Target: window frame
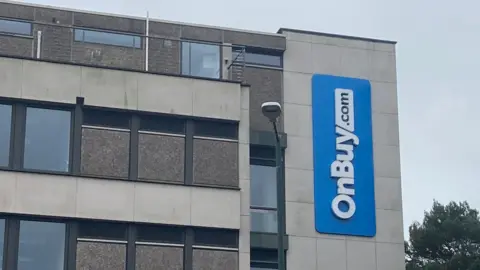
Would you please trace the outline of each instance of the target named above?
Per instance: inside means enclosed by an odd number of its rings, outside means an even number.
[[[19,267],[18,266],[18,260],[20,249],[20,239],[21,225],[21,221],[30,222],[55,223],[64,225],[64,240],[63,261],[63,270],[67,269],[68,255],[68,232],[69,234],[68,228],[68,224],[69,223],[64,220],[56,220],[52,218],[30,217],[26,217],[28,218],[24,218],[18,219],[18,232],[17,234],[18,238],[18,243],[16,253],[17,260],[15,262],[15,268]]]
[[[119,47],[135,49],[143,50],[143,36],[134,33],[115,31],[100,29],[87,28],[79,27],[73,27],[73,42],[79,42],[88,44],[92,44],[112,46]],[[118,44],[118,43],[109,42],[105,42],[85,41],[85,32],[91,32],[105,34],[115,35],[119,36],[132,37],[132,46]],[[80,36],[83,38],[79,39],[77,37],[77,31],[81,31],[84,33]],[[136,43],[136,38],[138,38],[139,42],[138,47]]]
[[[8,161],[6,166],[4,166],[0,165],[0,168],[4,169],[8,169],[12,167],[13,162],[14,150],[13,152],[14,147],[15,133],[14,135],[15,125],[15,116],[14,118],[15,109],[14,104],[0,100],[0,105],[10,106],[11,113],[10,118],[10,131],[8,155]]]
[[[264,269],[270,270],[271,269],[278,269],[278,254],[277,250],[261,249],[251,249],[251,256],[250,260],[251,268]]]
[[[102,107],[83,104],[82,98],[77,98],[76,104],[28,100],[0,97],[0,104],[11,106],[12,112],[12,120],[10,124],[11,134],[9,153],[9,163],[7,167],[1,166],[0,171],[9,171],[56,175],[65,175],[106,180],[152,182],[148,180],[140,178],[138,174],[139,144],[139,135],[143,133],[161,134],[165,132],[143,131],[140,127],[141,116],[156,117],[160,119],[170,119],[181,122],[185,129],[184,134],[164,133],[170,136],[180,136],[185,138],[184,181],[176,183],[168,182],[157,182],[164,184],[191,186],[205,186],[193,182],[194,163],[193,165],[194,139],[203,139],[238,143],[238,122],[224,120],[159,113]],[[129,129],[113,128],[100,124],[92,127],[97,129],[116,130],[130,132],[130,148],[128,169],[129,175],[123,178],[112,176],[100,176],[81,174],[82,129],[85,125],[83,120],[84,110],[93,109],[101,112],[106,111],[114,113],[118,116],[127,116],[130,125]],[[70,122],[69,166],[67,172],[51,170],[39,170],[24,168],[24,158],[27,112],[29,107],[34,108],[68,111],[71,115]],[[195,135],[195,124],[202,125],[206,121],[214,123],[229,123],[231,128],[235,130],[235,138],[226,138],[220,134],[212,134],[207,137]],[[239,186],[230,186],[216,185],[213,187],[221,189],[239,190]]]
[[[71,105],[64,104],[62,105],[48,105],[32,103],[25,103],[18,106],[24,111],[21,119],[19,119],[20,123],[18,122],[16,123],[22,125],[22,131],[20,139],[23,145],[21,153],[16,154],[20,154],[21,158],[20,169],[26,172],[38,172],[53,173],[63,175],[71,175],[73,168],[73,157],[74,133],[75,118],[74,107]],[[67,171],[61,171],[45,169],[35,169],[25,168],[25,146],[26,134],[27,112],[28,108],[41,109],[69,112],[70,113],[69,132],[68,161],[69,163]]]
[[[253,165],[258,166],[271,167],[276,168],[277,166],[275,163],[275,148],[270,146],[250,145],[250,162],[249,166]],[[250,212],[254,211],[260,212],[264,212],[275,213],[277,216],[277,221],[276,225],[278,225],[278,205],[275,207],[262,206],[252,205],[250,200]],[[277,232],[259,231],[254,231],[252,228],[251,232],[266,233],[275,233]],[[277,192],[275,188],[274,192],[276,201],[277,201]],[[250,175],[252,181],[254,181],[252,175]],[[281,165],[283,168],[283,161]],[[282,157],[284,152],[282,151]],[[261,153],[258,151],[262,151]]]
[[[0,104],[11,106],[12,113],[11,118],[11,123],[9,157],[9,162],[8,166],[0,166],[0,170],[7,171],[13,171],[37,173],[41,173],[61,175],[71,175],[73,166],[74,136],[74,120],[75,116],[74,109],[74,105],[40,101],[28,101],[6,98],[0,98]],[[26,132],[27,112],[27,108],[45,109],[59,111],[66,111],[70,113],[69,130],[69,144],[68,149],[69,153],[68,160],[69,163],[68,172],[44,169],[35,169],[25,168],[24,164]]]
[[[27,24],[30,26],[30,30],[28,34],[23,32],[19,33],[21,32],[0,31],[0,35],[16,36],[23,37],[33,37],[33,23],[30,21],[22,20],[11,18],[0,17],[0,24],[2,21],[9,22],[13,22]]]
[[[222,78],[222,72],[223,68],[222,57],[223,57],[222,52],[222,44],[220,43],[208,42],[196,40],[187,39],[184,39],[180,40],[180,74],[184,76],[190,76],[199,78],[203,78],[217,80],[221,80]],[[192,56],[191,44],[203,45],[212,46],[216,46],[218,49],[218,53],[219,57],[218,62],[219,66],[218,77],[212,77],[192,75],[191,66],[191,54]],[[189,65],[188,73],[185,74],[183,71],[184,59],[185,55],[184,57],[183,51],[185,44],[189,44],[188,61],[188,67]]]
[[[5,229],[3,269],[17,269],[20,243],[20,225],[22,221],[57,223],[64,224],[64,231],[65,243],[63,253],[64,262],[62,270],[74,269],[77,262],[77,243],[82,242],[90,242],[87,240],[96,240],[80,237],[79,229],[80,224],[87,224],[90,222],[95,222],[102,223],[103,225],[116,223],[120,226],[125,227],[126,235],[125,241],[117,240],[99,239],[93,242],[103,243],[120,244],[126,246],[126,252],[125,256],[126,260],[125,270],[135,270],[136,251],[138,246],[158,246],[178,248],[183,248],[183,260],[185,268],[191,267],[193,262],[192,254],[195,249],[203,249],[215,251],[221,251],[234,252],[239,256],[239,230],[235,230],[216,228],[207,228],[212,233],[208,235],[215,237],[211,244],[204,245],[195,242],[195,232],[202,233],[206,228],[165,224],[142,223],[110,221],[106,220],[95,220],[80,218],[75,218],[67,217],[63,218],[13,214],[0,214],[0,219],[5,220]],[[182,234],[181,242],[175,242],[151,239],[154,241],[151,241],[139,238],[138,230],[143,226],[151,227],[153,229],[171,228],[177,230]],[[235,241],[228,241],[228,244],[222,237],[226,233],[236,237],[230,239]]]

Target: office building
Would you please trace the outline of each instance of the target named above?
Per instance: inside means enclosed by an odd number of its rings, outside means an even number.
[[[287,270],[404,270],[401,186],[395,56],[395,42],[320,33],[281,28],[277,33],[265,33],[108,14],[2,1],[0,8],[0,268],[6,270],[184,270],[220,270],[277,269],[277,224],[275,138],[272,125],[262,113],[261,104],[268,101],[280,102],[284,111],[277,122],[282,152],[281,179],[285,180],[285,199],[286,234],[284,238]]]

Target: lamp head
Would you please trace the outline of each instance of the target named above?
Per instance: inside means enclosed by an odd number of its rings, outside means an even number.
[[[275,122],[280,115],[281,115],[282,111],[281,105],[277,102],[264,102],[261,106],[263,115],[268,118],[271,122]]]

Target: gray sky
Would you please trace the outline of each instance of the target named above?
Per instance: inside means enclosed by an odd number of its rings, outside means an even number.
[[[405,0],[401,1],[377,0],[296,0],[292,1],[254,0],[231,1],[213,0],[154,1],[149,0],[30,0],[28,2],[105,12],[144,16],[148,9],[152,18],[271,32],[276,32],[280,27],[284,27],[368,37],[398,41],[397,50],[397,62],[403,197],[404,219],[405,229],[414,220],[422,220],[423,211],[431,207],[434,198],[444,203],[454,200],[466,200],[474,207],[480,209],[478,174],[480,170],[480,144],[474,138],[480,130],[475,122],[479,123],[480,107],[475,101],[480,98],[480,89],[477,84],[480,80],[479,68],[480,54],[477,49],[480,41],[480,18],[478,14],[480,3],[474,0],[453,1],[439,0]]]

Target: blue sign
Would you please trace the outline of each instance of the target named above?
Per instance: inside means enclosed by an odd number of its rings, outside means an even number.
[[[312,107],[313,129],[314,178],[315,222],[316,231],[320,233],[372,237],[376,234],[374,182],[373,152],[371,106],[371,87],[369,81],[361,79],[315,74],[312,78]]]

